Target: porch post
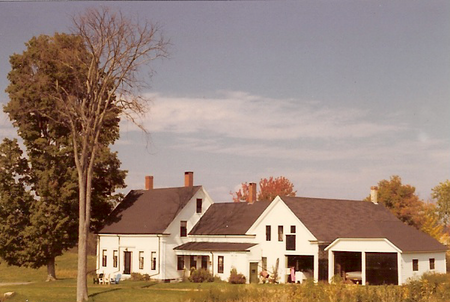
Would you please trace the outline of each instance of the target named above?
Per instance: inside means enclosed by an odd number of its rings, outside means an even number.
[[[318,247],[317,253],[318,254],[314,255],[314,268],[313,273],[314,281],[316,284],[319,280],[319,256],[320,252]]]
[[[366,285],[366,252],[362,251],[361,260],[362,260],[361,271],[362,275],[361,276],[362,281],[362,285]]]
[[[332,280],[334,275],[334,253],[330,250],[328,252],[328,281],[330,284]]]

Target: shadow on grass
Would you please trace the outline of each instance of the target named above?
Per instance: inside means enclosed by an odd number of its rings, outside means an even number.
[[[115,289],[110,289],[103,291],[91,294],[88,296],[89,298],[97,296],[103,294],[116,291],[121,290],[121,288],[113,288]]]
[[[158,283],[154,283],[146,285],[145,285],[140,288],[148,288],[152,286],[154,286]]]

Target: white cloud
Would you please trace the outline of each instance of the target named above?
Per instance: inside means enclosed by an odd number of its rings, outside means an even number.
[[[256,96],[241,92],[222,92],[217,98],[172,97],[155,94],[147,95],[154,100],[149,114],[143,122],[144,126],[152,132],[166,132],[192,134],[202,132],[233,138],[264,140],[288,140],[304,138],[360,138],[369,137],[389,132],[396,132],[402,130],[402,126],[398,124],[381,124],[371,120],[368,111],[345,108],[330,108],[315,102],[287,99],[273,99]]]

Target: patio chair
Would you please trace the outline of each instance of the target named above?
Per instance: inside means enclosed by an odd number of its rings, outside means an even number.
[[[116,278],[111,278],[110,282],[112,283],[110,284],[119,284],[121,276],[121,274],[118,274],[114,277]]]
[[[104,283],[106,284],[110,284],[110,279],[111,281],[110,274],[108,274],[107,277],[104,278]]]
[[[104,274],[102,273],[100,273],[98,279],[98,283],[100,284],[104,284]]]

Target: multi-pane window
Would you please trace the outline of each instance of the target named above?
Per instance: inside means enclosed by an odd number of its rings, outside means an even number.
[[[102,266],[105,267],[107,266],[107,250],[102,250]]]
[[[413,271],[418,271],[419,269],[419,263],[418,259],[413,259],[412,261]]]
[[[181,221],[180,224],[180,236],[182,237],[186,237],[187,235],[187,221]]]
[[[144,253],[143,251],[139,251],[139,269],[144,269]]]
[[[286,250],[296,250],[296,235],[286,235]]]
[[[223,273],[224,271],[224,256],[218,256],[218,273]]]
[[[290,229],[290,233],[295,234],[296,232],[296,226],[295,225],[291,225]]]
[[[151,252],[151,270],[156,270],[156,252]]]
[[[196,213],[202,213],[202,199],[200,198],[199,197],[196,201]]]
[[[197,263],[196,256],[190,256],[190,266],[191,270],[192,268],[197,269]]]
[[[177,256],[177,270],[183,270],[184,268],[184,256]]]
[[[266,225],[266,241],[271,241],[271,227],[270,225]]]
[[[119,251],[115,250],[113,252],[113,267],[116,268],[118,267],[118,252]]]
[[[278,241],[283,241],[283,226],[279,225],[281,226],[278,226]]]
[[[430,258],[429,261],[429,268],[430,270],[434,270],[435,268],[435,258]]]

